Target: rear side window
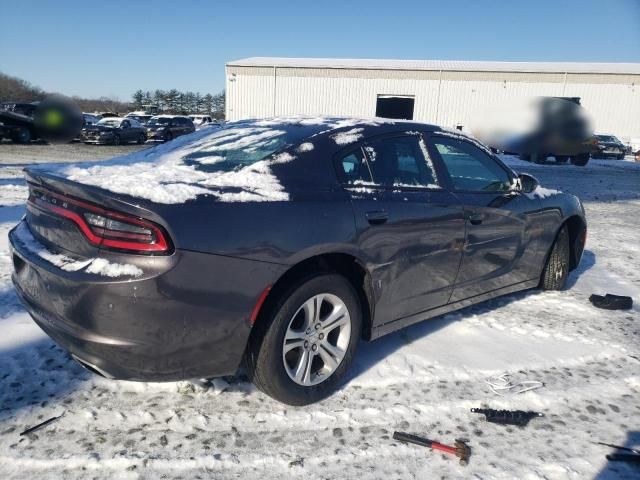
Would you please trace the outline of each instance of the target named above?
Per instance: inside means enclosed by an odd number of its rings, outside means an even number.
[[[366,183],[371,183],[372,181],[370,172],[362,150],[359,148],[346,154],[342,157],[338,159],[338,167],[345,183],[351,184]]]
[[[454,189],[464,191],[486,191],[491,192],[511,190],[511,178],[507,173],[495,160],[480,149],[468,142],[456,139],[436,137],[431,140],[441,157],[452,182]]]
[[[374,183],[385,186],[398,187],[437,187],[436,175],[421,138],[418,134],[377,140],[368,142],[364,148],[367,154],[370,168]]]

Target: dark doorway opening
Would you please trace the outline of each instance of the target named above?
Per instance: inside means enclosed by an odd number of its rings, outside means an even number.
[[[404,96],[378,95],[376,109],[376,117],[396,119],[413,120],[414,106],[414,97]]]

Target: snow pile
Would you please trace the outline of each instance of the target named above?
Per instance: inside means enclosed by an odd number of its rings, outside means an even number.
[[[15,230],[15,237],[22,245],[28,251],[42,258],[51,264],[65,271],[72,272],[79,271],[85,268],[85,272],[114,278],[124,276],[138,277],[142,275],[143,271],[134,265],[113,263],[101,258],[90,258],[83,260],[76,260],[65,255],[51,252],[34,237],[24,222],[21,222]]]
[[[562,193],[558,190],[546,188],[539,186],[532,193],[532,195],[541,199]]]
[[[331,136],[337,145],[347,145],[359,141],[362,137],[363,128],[355,128],[350,130],[342,132],[337,133]]]
[[[28,188],[24,185],[17,185],[11,184],[1,185],[0,183],[0,197],[5,201],[4,205],[9,206],[22,205],[26,200],[28,196]]]
[[[311,151],[315,148],[314,147],[313,143],[309,142],[304,142],[299,145],[296,150],[299,153],[303,153]]]
[[[85,271],[89,273],[115,278],[123,276],[130,276],[137,277],[142,275],[143,271],[139,268],[133,265],[125,264],[112,263],[105,259],[101,258],[93,258],[90,262]]]

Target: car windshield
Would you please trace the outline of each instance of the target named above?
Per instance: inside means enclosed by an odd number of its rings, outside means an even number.
[[[308,130],[303,128],[278,128],[260,127],[253,125],[240,126],[218,130],[213,134],[209,135],[200,147],[188,153],[182,158],[185,164],[194,166],[200,170],[208,172],[225,171],[235,171],[264,159],[270,155],[285,147],[299,142],[308,135]]]
[[[613,136],[603,135],[599,135],[598,137],[599,141],[606,142],[618,142],[617,138],[616,138]]]
[[[123,119],[119,118],[106,118],[101,120],[97,123],[99,125],[113,127],[119,127]]]
[[[153,117],[148,121],[148,125],[167,125],[171,124],[172,120],[171,118],[163,117]]]

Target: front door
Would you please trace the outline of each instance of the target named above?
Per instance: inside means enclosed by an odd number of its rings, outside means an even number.
[[[534,217],[539,214],[539,200],[516,190],[512,173],[492,156],[468,140],[458,136],[439,136],[435,134],[429,138],[430,148],[445,166],[450,189],[463,204],[466,220],[466,234],[463,259],[451,300],[453,302],[533,279],[539,245],[531,239],[536,238]]]
[[[445,304],[449,299],[461,259],[464,234],[464,217],[461,203],[449,192],[441,188],[431,162],[423,153],[427,151],[420,134],[381,137],[369,140],[342,152],[337,159],[337,166],[345,189],[350,195],[355,217],[358,245],[372,275],[375,300],[374,327]]]

